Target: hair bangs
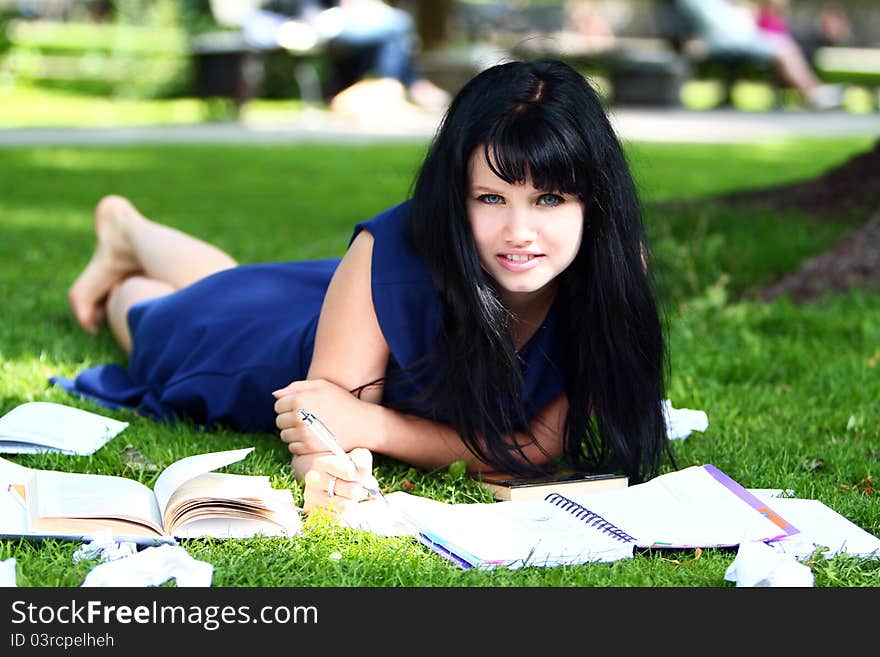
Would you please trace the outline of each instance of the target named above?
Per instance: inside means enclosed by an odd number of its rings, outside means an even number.
[[[483,148],[488,165],[495,175],[509,184],[523,184],[529,179],[536,189],[549,192],[557,192],[582,196],[589,182],[578,180],[577,171],[584,171],[586,167],[578,166],[577,145],[563,138],[544,116],[539,113],[534,105],[527,105],[519,111],[507,114],[496,124]]]

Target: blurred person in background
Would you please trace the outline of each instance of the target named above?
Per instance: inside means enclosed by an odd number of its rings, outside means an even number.
[[[333,68],[328,90],[332,109],[357,117],[396,116],[414,109],[443,110],[449,102],[449,95],[422,75],[416,64],[416,30],[414,20],[409,13],[377,0],[340,0],[333,2],[322,0],[274,0],[257,4],[241,18],[244,37],[255,46],[268,48],[281,47],[291,50],[306,50],[318,43],[324,43]]]
[[[705,43],[710,54],[740,55],[772,64],[781,79],[799,92],[809,106],[816,109],[830,109],[842,105],[842,90],[839,86],[823,84],[814,71],[802,50],[787,31],[787,22],[784,16],[780,19],[778,2],[764,3],[775,5],[769,13],[765,13],[764,21],[765,29],[759,26],[759,17],[749,5],[727,0],[677,0],[676,6],[691,27],[693,34]]]
[[[615,43],[615,34],[612,26],[596,2],[592,0],[569,0],[565,5],[566,22],[570,26],[570,30],[579,36],[585,46],[592,50],[602,50],[611,48]]]

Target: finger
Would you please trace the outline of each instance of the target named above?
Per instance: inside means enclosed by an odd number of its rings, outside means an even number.
[[[297,407],[297,398],[295,394],[291,393],[288,393],[277,399],[273,407],[275,413],[280,414],[294,412]]]
[[[283,388],[273,391],[273,395],[276,399],[319,388],[325,381],[322,379],[312,379],[308,380],[298,380],[292,382]]]
[[[304,495],[304,511],[308,512],[317,508],[328,509],[338,514],[344,514],[351,511],[356,503],[365,498],[366,493],[360,484],[339,479],[321,470],[310,469],[304,477],[305,490]],[[335,479],[333,486],[331,495],[331,482]]]
[[[300,429],[304,424],[297,413],[288,411],[279,413],[276,417],[276,427],[282,431],[290,429]]]
[[[355,448],[350,451],[348,455],[359,473],[371,472],[372,468],[372,454],[367,448]]]
[[[307,445],[301,442],[292,442],[287,445],[288,452],[294,456],[302,456],[311,454],[322,453],[320,452],[316,452]]]
[[[319,470],[311,469],[304,475],[303,482],[305,486],[304,497],[304,504],[303,508],[306,513],[318,508],[333,510],[334,506],[334,501],[328,492],[329,482],[331,478],[325,473]]]
[[[280,431],[279,436],[282,441],[290,444],[297,443],[305,443],[309,437],[300,426],[293,428],[287,428]]]
[[[358,481],[358,473],[352,460],[348,457],[339,456],[331,453],[326,454],[315,458],[312,464],[312,469],[319,470],[331,476],[347,481]]]
[[[336,478],[336,482],[333,488],[334,497],[349,499],[358,502],[367,498],[368,494],[365,488],[360,482],[347,481],[340,478]]]
[[[272,395],[276,397],[276,399],[280,398],[291,393],[291,387],[297,382],[291,382],[290,384],[272,392]]]
[[[369,487],[373,487],[378,488],[378,483],[372,473],[372,453],[368,450],[364,448],[355,448],[348,454],[356,469],[358,481]]]

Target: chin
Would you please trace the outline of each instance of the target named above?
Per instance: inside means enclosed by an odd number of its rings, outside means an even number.
[[[547,284],[546,282],[533,283],[529,284],[523,283],[518,283],[514,282],[510,284],[505,284],[509,282],[501,280],[502,281],[498,281],[504,291],[511,294],[533,294],[545,288]]]

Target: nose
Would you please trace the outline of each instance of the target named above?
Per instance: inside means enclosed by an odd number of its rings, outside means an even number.
[[[506,243],[510,246],[514,248],[527,246],[536,240],[537,232],[531,208],[525,207],[518,207],[512,206],[507,214],[507,220],[505,224],[503,237]]]

